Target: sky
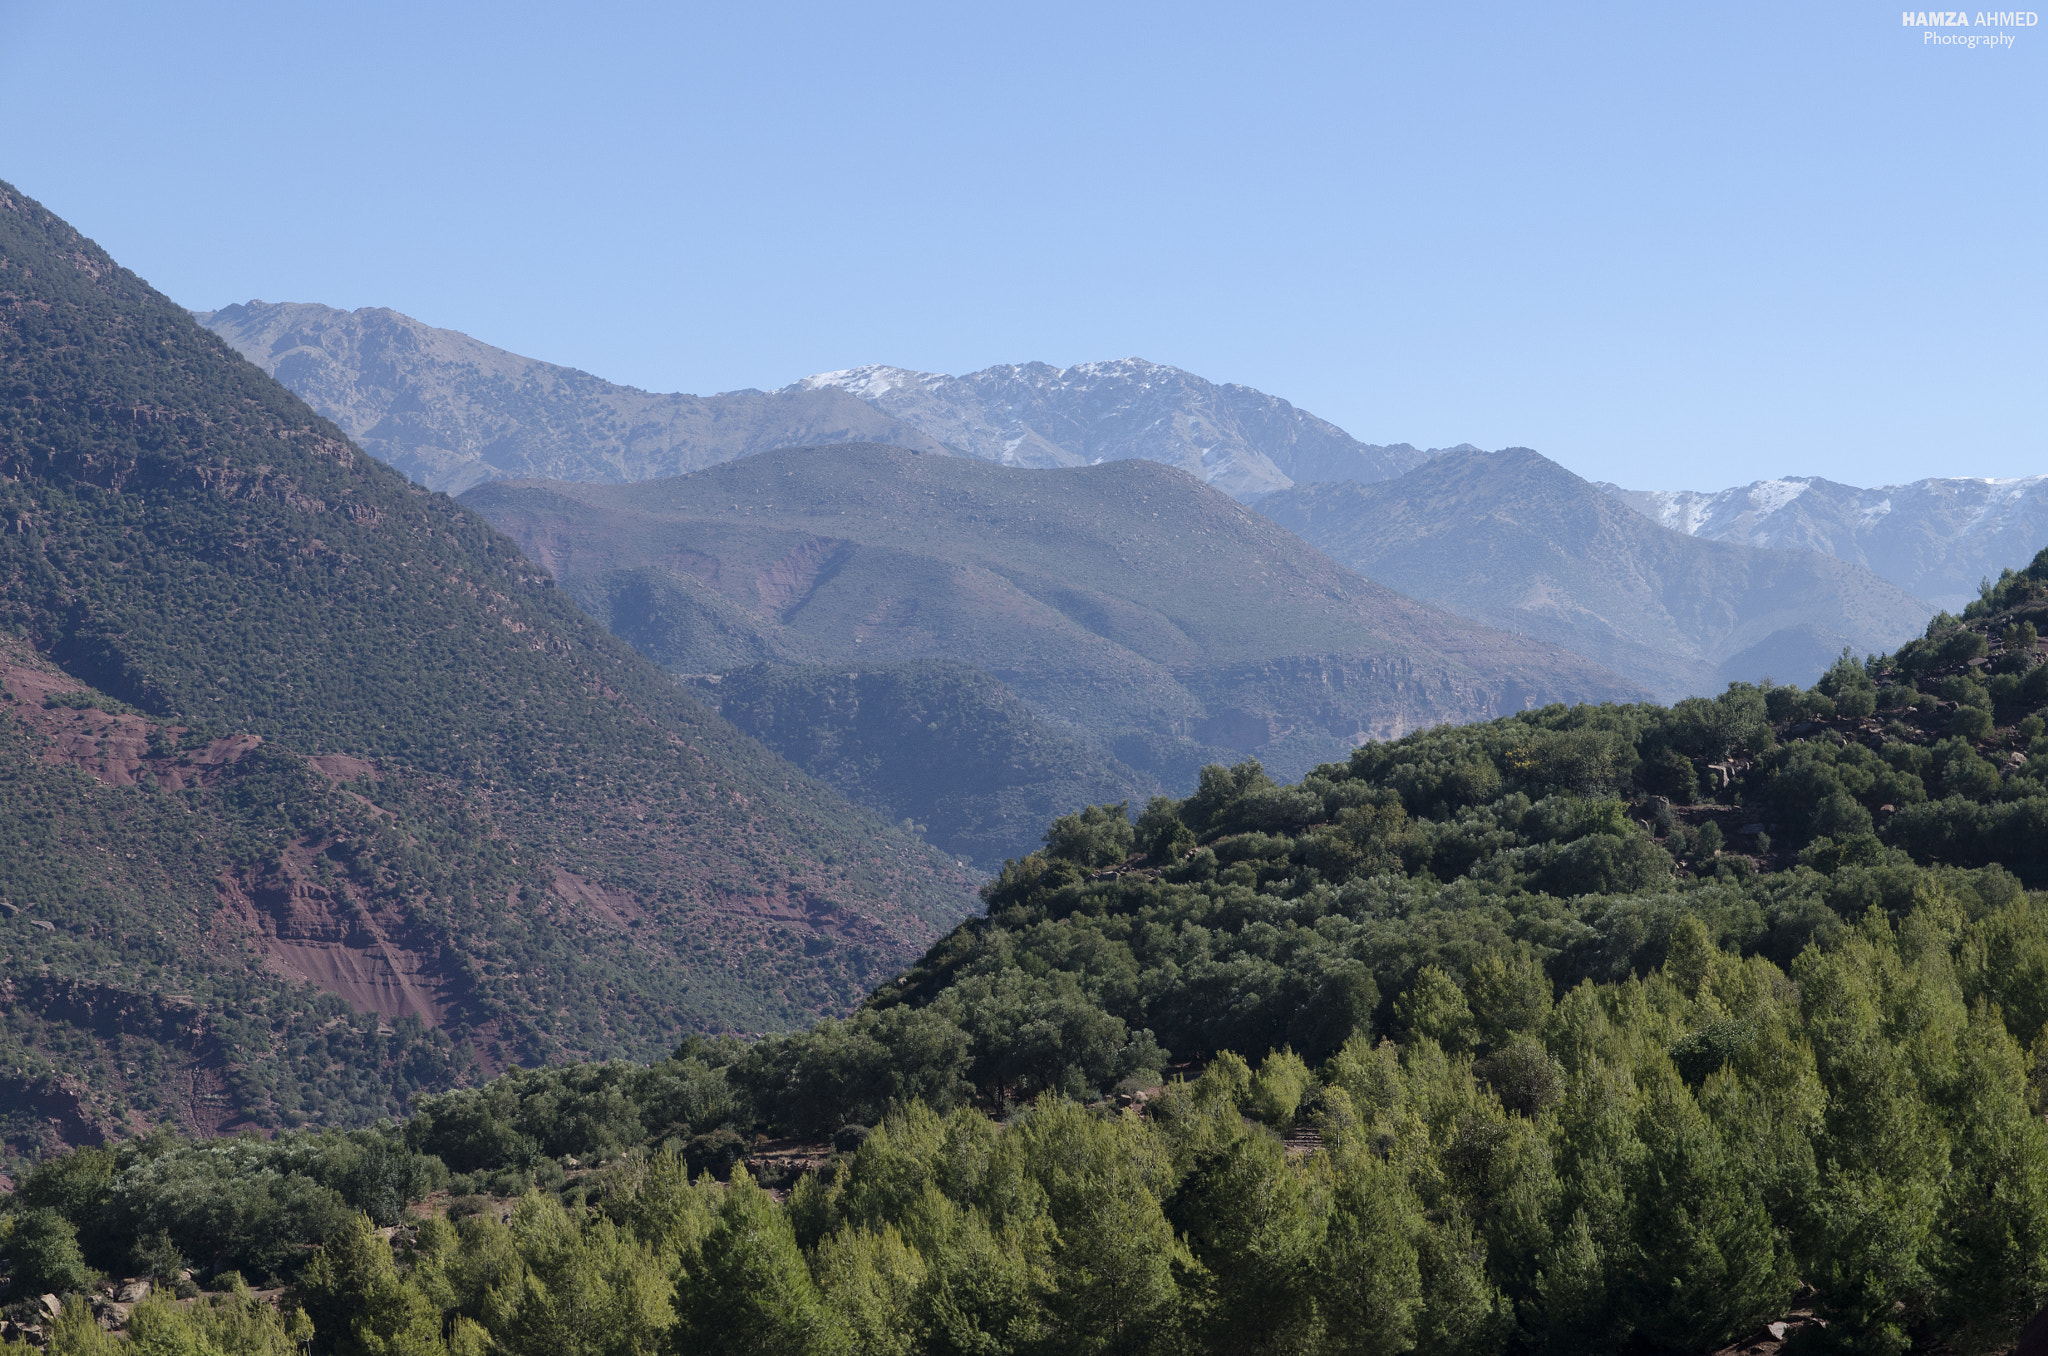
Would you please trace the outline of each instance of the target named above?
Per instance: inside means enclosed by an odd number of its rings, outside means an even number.
[[[1277,394],[1373,443],[1531,445],[1586,476],[1637,487],[1713,489],[1779,475],[1820,475],[1862,486],[1931,476],[2048,474],[2048,27],[1922,29],[1879,4],[1713,5],[902,5],[144,4],[0,0],[0,176],[57,212],[175,300],[202,310],[253,298],[392,308],[493,344],[648,389],[715,393],[871,362],[958,374],[995,363],[1142,357]]]

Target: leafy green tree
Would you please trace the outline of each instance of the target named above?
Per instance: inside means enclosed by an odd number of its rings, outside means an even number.
[[[701,1260],[680,1284],[677,1305],[685,1350],[762,1353],[766,1356],[808,1356],[849,1350],[850,1335],[843,1318],[828,1305],[811,1276],[788,1221],[770,1196],[742,1168],[735,1173],[701,1247]]]
[[[1269,1127],[1282,1131],[1292,1128],[1304,1096],[1315,1084],[1314,1077],[1305,1062],[1290,1049],[1283,1048],[1268,1055],[1253,1078],[1246,1103],[1246,1110]]]
[[[1415,1038],[1432,1040],[1445,1049],[1454,1052],[1469,1049],[1474,1035],[1474,1017],[1464,992],[1449,975],[1435,966],[1424,966],[1417,973],[1409,989],[1395,1005],[1395,1017]]]
[[[1717,1345],[1783,1309],[1795,1288],[1790,1258],[1779,1250],[1775,1230],[1754,1185],[1669,1063],[1647,1063],[1637,1116],[1637,1137],[1643,1148],[1626,1185],[1634,1208],[1627,1262],[1615,1278],[1635,1330],[1661,1346]]]
[[[1324,1189],[1330,1196],[1329,1216],[1315,1261],[1312,1281],[1318,1311],[1324,1326],[1324,1349],[1336,1356],[1389,1356],[1412,1349],[1425,1298],[1416,1245],[1428,1228],[1420,1206],[1397,1169],[1359,1143],[1348,1143],[1324,1160]]]
[[[300,1290],[323,1351],[340,1356],[437,1356],[442,1349],[440,1316],[426,1296],[400,1276],[389,1247],[367,1216],[357,1213],[328,1237],[301,1276]]]
[[[1202,1349],[1222,1352],[1299,1351],[1310,1346],[1316,1323],[1316,1263],[1322,1250],[1330,1200],[1319,1181],[1313,1186],[1292,1168],[1280,1143],[1265,1133],[1248,1130],[1240,1123],[1196,1154],[1167,1204],[1167,1215],[1201,1267],[1193,1321]]]
[[[1473,966],[1465,991],[1480,1042],[1488,1046],[1503,1045],[1514,1035],[1540,1031],[1551,1010],[1553,999],[1552,982],[1532,950],[1525,947],[1508,953],[1491,952]]]
[[[2002,1346],[2048,1298],[2048,1130],[2027,1106],[2026,1060],[1997,1013],[1979,1000],[1960,1038],[1954,1075],[1937,1101],[1951,1136],[1951,1173],[1944,1185],[1933,1268],[1940,1294],[1935,1306],[1945,1339],[1963,1351],[1988,1351]]]
[[[1139,1346],[1153,1329],[1168,1321],[1178,1294],[1174,1271],[1191,1260],[1162,1211],[1156,1188],[1163,1185],[1164,1161],[1147,1162],[1142,1127],[1134,1120],[1105,1121],[1090,1116],[1077,1105],[1042,1097],[1012,1134],[1029,1174],[1045,1192],[1046,1213],[1056,1231],[1052,1259],[1054,1289],[1048,1303],[1058,1342],[1069,1351],[1123,1351]]]
[[[1795,966],[1808,1033],[1828,1100],[1816,1149],[1818,1171],[1801,1273],[1817,1289],[1832,1340],[1865,1351],[1905,1350],[1908,1339],[1898,1314],[1923,1312],[1934,1283],[1929,1270],[1944,1179],[1950,1170],[1948,1136],[1922,1095],[1913,1060],[1890,1035],[1912,1025],[1927,1035],[1931,1024],[1912,1011],[1925,991],[1902,960],[1890,925],[1873,913],[1845,946],[1831,952],[1806,951]]]
[[[868,1356],[913,1356],[922,1346],[917,1316],[917,1298],[927,1278],[927,1268],[917,1250],[905,1243],[894,1227],[885,1224],[880,1231],[849,1225],[825,1238],[818,1248],[812,1265],[824,1304],[844,1320],[850,1335],[851,1349]]]
[[[87,1265],[79,1247],[77,1230],[70,1220],[54,1208],[46,1207],[18,1211],[0,1223],[0,1261],[6,1261],[16,1295],[71,1294],[86,1292],[98,1277]]]
[[[1121,863],[1130,853],[1136,840],[1134,828],[1128,816],[1128,802],[1091,806],[1080,812],[1056,818],[1045,834],[1046,851],[1050,856],[1091,868]]]

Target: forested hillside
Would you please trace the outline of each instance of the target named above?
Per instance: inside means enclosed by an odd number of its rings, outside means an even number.
[[[211,1277],[217,1294],[189,1311],[137,1307],[131,1330],[209,1335],[236,1356],[296,1331],[319,1353],[680,1350],[718,1352],[1705,1352],[1782,1319],[1805,1352],[1999,1351],[2048,1295],[2048,898],[2048,750],[2047,553],[1891,657],[1840,661],[1814,689],[1745,686],[1671,706],[1558,707],[1371,744],[1287,787],[1251,763],[1208,769],[1193,796],[1066,815],[983,891],[988,906],[847,1020],[753,1042],[690,1039],[666,1061],[533,1070],[428,1100],[402,1127],[209,1148],[165,1137],[50,1160],[23,1181],[0,1238],[17,1290],[85,1288],[89,1269]],[[48,1326],[58,1356],[100,1348],[82,1304]],[[278,1315],[234,1287],[297,1276]]]
[[[849,1006],[966,912],[967,874],[753,743],[593,622],[476,515],[362,455],[331,426],[64,223],[0,184],[0,680],[0,900],[0,1127],[12,1151],[167,1122],[197,1128],[357,1122],[402,1108],[409,1094],[532,1060],[658,1053],[685,1031],[786,1029]]]

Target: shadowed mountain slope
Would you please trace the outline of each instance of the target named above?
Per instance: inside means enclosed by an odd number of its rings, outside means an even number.
[[[1260,501],[1259,510],[1364,575],[1476,620],[1560,644],[1646,685],[1666,700],[1718,690],[1730,680],[1812,681],[1847,645],[1860,653],[1883,651],[1920,631],[1932,609],[1854,564],[1814,552],[1763,549],[1693,538],[1658,526],[1563,468],[1529,449],[1448,453],[1392,482],[1301,486]]]
[[[1139,459],[1057,471],[1027,471],[873,445],[774,451],[684,477],[628,487],[521,482],[476,486],[464,498],[645,653],[683,672],[704,673],[763,661],[854,665],[949,657],[984,669],[1050,716],[1089,732],[1128,765],[1180,787],[1208,760],[1252,753],[1291,776],[1365,739],[1561,700],[1628,698],[1641,689],[1559,648],[1476,626],[1351,574],[1288,533],[1178,470]]]
[[[922,660],[904,664],[862,667],[758,665],[706,681],[703,690],[739,728],[859,802],[910,826],[942,850],[992,873],[1007,859],[1037,851],[1051,819],[1089,805],[1127,800],[1138,807],[1161,789],[1159,782],[1118,763],[1079,731],[1047,719],[986,673],[955,660]]]
[[[1959,613],[1978,596],[1979,584],[2027,563],[2048,540],[2048,475],[2012,479],[1936,478],[1866,490],[1814,477],[1786,477],[1713,493],[1686,491],[1632,491],[1605,484],[1600,487],[1663,526],[1690,535],[1748,545],[1821,551],[1856,563],[1936,607]]]
[[[90,1134],[168,1118],[204,1128],[367,1117],[475,1069],[570,1054],[651,1055],[688,1030],[776,1029],[839,1010],[968,909],[965,873],[756,745],[592,621],[475,514],[362,455],[331,425],[44,208],[0,184],[0,700],[0,1100],[38,1136],[54,1121]]]
[[[777,446],[879,440],[926,450],[940,450],[923,434],[837,389],[733,392],[708,397],[650,393],[492,347],[459,332],[431,327],[384,307],[344,311],[316,304],[250,302],[195,316],[243,355],[276,377],[365,450],[431,488],[455,492],[485,480],[521,477],[626,482],[677,474]]]

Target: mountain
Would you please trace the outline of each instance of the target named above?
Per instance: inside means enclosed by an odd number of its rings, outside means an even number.
[[[1497,452],[1449,452],[1391,482],[1300,486],[1259,501],[1258,509],[1341,562],[1377,581],[1480,622],[1562,645],[1648,687],[1667,700],[1718,690],[1732,679],[1810,682],[1847,646],[1860,653],[1883,651],[1919,632],[1932,610],[1857,564],[1808,551],[1780,550],[1701,539],[1661,527],[1529,448]]]
[[[502,481],[473,487],[463,498],[645,654],[688,674],[770,662],[859,667],[941,657],[975,665],[1047,715],[1086,732],[1128,766],[1173,786],[1190,786],[1203,763],[1254,754],[1288,776],[1345,753],[1360,740],[1557,701],[1629,698],[1640,689],[1595,665],[1547,644],[1486,630],[1353,575],[1285,531],[1181,471],[1142,459],[1036,472],[867,444],[825,449],[784,448],[686,476],[632,486]]]
[[[46,209],[0,184],[0,848],[0,1127],[12,1148],[168,1120],[203,1129],[366,1119],[401,1109],[409,1094],[513,1064],[570,1055],[652,1055],[691,1030],[768,1030],[840,1010],[968,910],[967,874],[760,747],[595,623],[478,516],[362,454],[337,429]]]
[[[918,431],[835,389],[733,392],[709,397],[652,393],[606,382],[581,371],[525,358],[380,307],[344,311],[320,305],[253,301],[195,315],[197,320],[290,388],[367,452],[431,488],[454,493],[485,480],[528,476],[623,483],[685,472],[776,446],[881,440],[925,450],[941,450]]]
[[[1001,365],[958,377],[873,365],[812,376],[784,389],[784,393],[846,391],[967,456],[1011,466],[1038,468],[1071,467],[1138,457],[1177,467],[1243,501],[1302,481],[1375,480],[1396,476],[1434,455],[1406,445],[1366,446],[1337,427],[1282,400],[1246,386],[1214,383],[1180,369],[1131,358],[1059,368],[1042,363]]]
[[[990,871],[1040,848],[1046,825],[1057,816],[1093,804],[1124,801],[1140,806],[1162,786],[1100,750],[1078,731],[1051,722],[986,673],[957,661],[923,660],[905,664],[863,667],[760,665],[707,679],[703,690],[740,729],[853,799],[915,830],[941,850]]]
[[[1603,484],[1600,488],[1667,528],[1694,536],[1749,545],[1819,551],[1854,562],[1941,609],[1957,613],[1978,596],[1979,583],[2026,564],[2048,540],[2048,475],[2012,479],[1936,478],[1866,490],[1810,476],[1770,480],[1713,493],[1689,491],[1634,491]]]

